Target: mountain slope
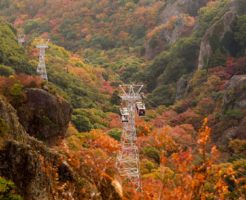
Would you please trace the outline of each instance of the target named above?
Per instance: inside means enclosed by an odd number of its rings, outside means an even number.
[[[54,190],[58,196],[67,195],[66,191],[70,191],[75,199],[165,199],[182,199],[186,200],[201,199],[245,199],[245,190],[246,98],[245,94],[246,67],[245,44],[246,5],[244,0],[226,0],[202,1],[185,0],[147,1],[143,0],[115,1],[110,0],[96,1],[78,0],[17,1],[13,0],[0,2],[0,13],[6,19],[25,31],[27,35],[26,52],[22,51],[18,54],[20,58],[28,57],[27,62],[34,71],[30,75],[15,73],[14,69],[19,66],[9,62],[1,66],[0,89],[3,96],[2,104],[14,107],[20,119],[15,115],[18,127],[11,125],[18,133],[23,130],[22,134],[12,142],[8,140],[8,131],[12,134],[4,120],[12,111],[7,110],[0,121],[3,161],[10,170],[10,175],[6,170],[2,172],[4,177],[14,181],[18,189],[25,180],[13,170],[12,164],[18,162],[7,158],[8,151],[15,159],[20,153],[19,148],[26,152],[20,160],[25,160],[30,151],[35,155],[49,159],[46,154],[50,149],[66,163],[65,169],[56,164],[56,160],[45,169],[52,172],[51,186],[55,186]],[[123,125],[117,115],[120,96],[117,86],[123,82],[128,83],[145,83],[144,100],[147,105],[146,116],[142,118],[136,117],[136,127],[138,138],[136,142],[139,150],[141,177],[143,189],[140,193],[133,190],[131,184],[126,181],[121,183],[115,165]],[[47,53],[47,65],[50,82],[46,83],[35,75],[38,53],[34,46],[40,42],[41,38],[53,38]],[[19,52],[14,32],[9,32],[15,50]],[[60,191],[56,186],[64,182],[68,183]],[[36,149],[36,138],[44,146]],[[71,116],[68,102],[75,108]],[[56,182],[56,173],[64,175]],[[30,140],[35,140],[28,149],[26,146]],[[73,53],[57,45],[59,44],[73,51]],[[40,184],[45,180],[46,175],[42,173],[42,178]],[[2,24],[11,31],[11,25]],[[52,199],[48,191],[46,198]],[[8,59],[12,54],[6,54]],[[26,165],[32,167],[32,162]],[[6,44],[10,42],[8,38]]]
[[[98,136],[102,140],[108,141],[110,145],[100,148],[99,156],[107,159],[107,148],[117,149],[117,143],[105,134],[95,133],[95,138],[83,138],[83,144],[87,143],[87,147],[82,147],[80,142],[76,154],[73,152],[77,141],[81,139],[77,130],[70,123],[72,116],[72,111],[71,106],[59,93],[72,99],[72,93],[62,89],[63,85],[55,82],[51,83],[46,83],[38,77],[34,75],[20,74],[12,70],[10,75],[2,72],[1,70],[0,83],[0,165],[1,187],[0,198],[23,199],[15,194],[18,192],[24,199],[36,199],[40,200],[55,199],[87,199],[91,198],[98,199],[121,199],[120,195],[113,184],[110,176],[106,176],[106,173],[95,168],[95,163],[85,161],[90,157],[91,153],[98,150],[93,145]],[[23,48],[19,47],[15,38],[14,30],[6,23],[1,21],[0,31],[1,35],[0,37],[7,45],[10,40],[9,46],[16,47],[10,50],[12,55],[19,55],[20,59],[25,59],[26,55]],[[2,49],[3,54],[9,61],[7,62],[10,66],[4,68],[5,70],[14,69],[18,72],[24,73],[23,66],[12,60],[8,49]],[[70,53],[57,46],[52,46],[50,50],[53,54],[55,64],[59,59],[62,63],[64,54],[58,54],[58,49],[70,57]],[[76,80],[79,87],[84,87],[86,80],[81,81],[78,74],[74,75],[65,73],[56,73],[63,79],[67,76],[69,80]],[[75,57],[73,62],[70,61],[69,71],[77,67],[81,67],[82,61]],[[33,69],[34,60],[30,59],[25,63]],[[92,70],[91,66],[87,66],[85,71],[91,69],[93,73],[98,69]],[[94,175],[88,176],[87,168]],[[91,88],[95,88],[96,81],[91,84]],[[15,183],[16,187],[11,182],[7,182],[5,179],[11,180]],[[67,81],[68,87],[75,83]],[[100,95],[97,89],[93,95]],[[89,81],[95,81],[89,79],[91,76],[87,73]],[[97,75],[97,81],[101,80]],[[107,169],[115,169],[108,166]],[[90,97],[89,101],[94,101]],[[51,71],[50,74],[55,73]],[[89,108],[85,106],[84,109]]]
[[[245,13],[243,13],[238,9],[245,4],[240,1],[234,1],[230,2],[224,1],[211,2],[207,7],[201,8],[197,27],[193,32],[191,36],[186,38],[180,39],[171,47],[167,50],[163,52],[153,60],[153,64],[148,67],[143,74],[143,78],[147,85],[149,91],[152,91],[153,100],[158,104],[163,104],[167,97],[170,101],[165,104],[167,105],[174,102],[176,94],[176,83],[180,78],[191,75],[199,68],[205,68],[205,69],[221,65],[225,66],[227,57],[238,57],[243,56],[245,47],[243,40],[238,39],[242,37],[242,31],[239,32],[244,26],[243,18]],[[156,95],[163,85],[169,85],[168,88],[174,88],[169,90],[162,89],[162,96]],[[164,99],[164,101],[156,100],[154,98]],[[169,95],[173,98],[169,99]],[[232,21],[228,21],[229,18]]]

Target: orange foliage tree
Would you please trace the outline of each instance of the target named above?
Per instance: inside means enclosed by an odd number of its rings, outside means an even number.
[[[196,145],[194,149],[188,148],[180,148],[179,146],[177,151],[168,156],[165,154],[161,153],[161,162],[159,168],[149,174],[145,174],[143,178],[143,190],[142,194],[136,194],[133,199],[151,199],[166,200],[164,199],[172,200],[213,199],[220,199],[222,200],[227,198],[229,194],[228,184],[224,178],[228,177],[236,183],[238,181],[235,177],[235,172],[231,166],[225,168],[217,163],[219,156],[217,148],[210,143],[211,130],[207,125],[208,121],[206,117],[202,126],[198,132],[198,136],[196,141]],[[154,140],[160,144],[162,143],[160,138]]]

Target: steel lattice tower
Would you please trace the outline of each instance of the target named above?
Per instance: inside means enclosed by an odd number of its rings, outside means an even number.
[[[17,37],[18,41],[18,44],[22,46],[25,42],[25,35],[20,33],[19,33]]]
[[[39,50],[39,63],[37,68],[37,72],[41,77],[43,79],[48,81],[47,70],[46,72],[45,56],[45,52],[48,47],[48,43],[47,45],[48,41],[46,44],[40,44],[36,46]]]
[[[140,92],[143,87],[143,85],[123,85],[119,87],[121,87],[123,94],[121,97],[122,101],[127,107],[129,114],[128,122],[124,123],[123,128],[123,132],[121,138],[121,148],[117,158],[117,168],[119,172],[120,175],[127,180],[129,180],[133,185],[137,191],[141,191],[141,182],[139,162],[139,153],[138,148],[135,143],[137,138],[136,133],[135,120],[136,106],[136,102],[142,100],[140,93]]]

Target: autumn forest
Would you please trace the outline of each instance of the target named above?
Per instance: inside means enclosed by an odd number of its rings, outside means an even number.
[[[246,0],[0,0],[0,200],[242,200],[246,200]]]

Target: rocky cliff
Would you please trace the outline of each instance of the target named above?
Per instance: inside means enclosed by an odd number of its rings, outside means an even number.
[[[161,12],[160,16],[162,22],[166,22],[170,17],[178,15],[187,14],[191,16],[197,16],[198,14],[199,9],[204,6],[205,6],[208,1],[209,0],[177,0],[173,1],[167,1],[165,6]]]
[[[22,111],[19,118],[16,111],[7,101],[4,97],[0,96],[0,176],[13,181],[17,187],[17,191],[27,200],[58,200],[62,199],[66,200],[89,199],[121,199],[119,194],[115,190],[110,179],[105,179],[98,189],[85,176],[74,169],[66,162],[66,157],[53,150],[40,141],[27,134],[26,129],[34,131],[40,131],[39,134],[43,134],[44,138],[48,139],[52,138],[53,140],[61,134],[63,137],[66,130],[67,124],[71,116],[71,108],[64,100],[60,99],[58,104],[57,97],[39,89],[29,89],[27,92],[27,100],[23,105],[18,108],[18,112]],[[44,117],[56,120],[57,126],[59,123],[59,128],[54,127],[51,123],[46,124],[44,129],[41,123]],[[88,191],[82,194],[80,192],[81,189],[80,180],[83,179],[83,184],[88,186],[82,190]],[[111,189],[106,194],[104,191],[109,188]],[[23,118],[24,112],[29,117]],[[55,111],[52,115],[50,109]],[[38,111],[42,108],[42,114]],[[19,121],[25,125],[23,127]],[[97,196],[93,197],[94,192]],[[50,136],[48,133],[52,133]],[[31,135],[38,136],[36,134]],[[33,121],[35,115],[35,120]]]
[[[221,42],[224,38],[227,32],[231,31],[231,28],[233,23],[236,18],[236,12],[232,11],[228,11],[217,21],[209,28],[203,37],[201,43],[200,47],[200,51],[198,60],[198,69],[201,69],[208,66],[210,60],[213,53],[216,53],[217,47],[214,47],[216,46],[211,43],[214,42],[217,40],[217,42]]]
[[[192,31],[195,26],[196,22],[195,18],[198,14],[199,9],[207,4],[207,0],[200,0],[196,1],[192,0],[176,0],[174,1],[167,1],[165,7],[161,11],[160,16],[160,20],[159,27],[155,29],[158,30],[152,38],[147,38],[145,45],[145,54],[148,59],[151,59],[161,52],[165,50],[173,44],[182,37],[189,36],[192,32]]]
[[[224,109],[246,109],[246,91],[245,93],[246,85],[246,75],[234,75],[230,80],[227,87],[226,91],[223,98],[223,103]]]
[[[4,97],[0,97],[0,108],[1,130],[0,167],[0,176],[2,176],[13,181],[16,185],[20,194],[26,199],[40,200],[55,199],[72,199],[68,196],[73,194],[76,181],[72,171],[70,167],[62,162],[62,157],[47,147],[41,142],[29,136],[19,121],[16,110],[8,103]],[[66,191],[61,192],[56,188],[61,184],[65,184],[69,185]],[[61,168],[68,173],[58,173]]]
[[[238,42],[234,32],[237,31],[237,23],[238,17],[246,13],[246,11],[241,9],[241,7],[245,7],[245,2],[238,0],[232,0],[225,4],[221,6],[220,12],[216,13],[215,18],[210,22],[211,24],[201,39],[200,50],[198,61],[198,68],[201,69],[207,67],[213,67],[219,64],[223,64],[223,58],[229,55],[234,56],[236,55],[239,47],[237,43]],[[220,62],[218,62],[219,58],[220,56]],[[216,60],[217,58],[217,61],[213,61]]]

